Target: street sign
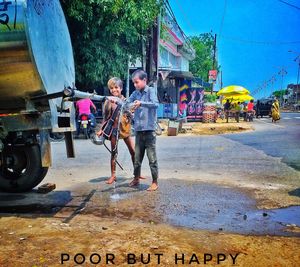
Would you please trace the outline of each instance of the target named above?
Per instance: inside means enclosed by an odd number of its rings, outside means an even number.
[[[209,83],[213,83],[216,82],[217,78],[217,70],[209,70]]]

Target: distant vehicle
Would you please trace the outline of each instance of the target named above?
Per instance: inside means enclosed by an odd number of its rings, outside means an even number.
[[[259,115],[260,117],[267,116],[271,116],[271,109],[273,101],[273,99],[271,98],[265,98],[267,99],[263,99],[257,100],[257,101],[254,107],[254,108],[256,112],[256,116],[258,119]]]
[[[89,139],[91,134],[93,130],[92,129],[92,122],[90,118],[89,119],[89,115],[85,114],[81,114],[78,119],[78,126],[80,129],[79,128],[79,133],[82,132],[85,138],[85,139]]]

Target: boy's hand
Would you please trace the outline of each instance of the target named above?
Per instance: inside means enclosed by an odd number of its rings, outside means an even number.
[[[135,100],[134,103],[134,109],[136,109],[140,107],[141,106],[141,102],[139,100]]]
[[[118,104],[118,98],[113,96],[110,96],[106,98],[108,99],[110,103],[117,104]]]
[[[96,134],[98,137],[104,132],[100,129]]]

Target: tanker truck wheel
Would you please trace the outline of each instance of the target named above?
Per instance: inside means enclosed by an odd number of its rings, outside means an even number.
[[[0,167],[0,190],[7,192],[25,192],[30,190],[39,184],[43,179],[47,173],[48,169],[47,167],[42,167],[41,161],[40,150],[38,145],[29,146],[9,147],[5,148],[1,156],[3,164]]]

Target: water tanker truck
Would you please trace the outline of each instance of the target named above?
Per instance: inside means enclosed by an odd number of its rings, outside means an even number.
[[[72,133],[75,129],[75,112],[73,102],[69,101],[75,95],[73,91],[75,79],[74,61],[71,42],[66,22],[59,0],[0,0],[0,190],[7,192],[22,192],[30,190],[36,186],[42,181],[51,165],[51,148],[49,138],[49,131],[64,133],[68,158],[74,156]],[[68,98],[64,93],[67,89]]]

